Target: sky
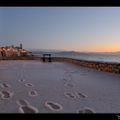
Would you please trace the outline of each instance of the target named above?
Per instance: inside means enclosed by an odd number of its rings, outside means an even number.
[[[0,47],[3,46],[10,45],[14,45],[18,46],[21,42],[22,43],[24,48],[27,49],[48,49],[72,51],[93,52],[109,52],[120,51],[120,7],[0,7]]]

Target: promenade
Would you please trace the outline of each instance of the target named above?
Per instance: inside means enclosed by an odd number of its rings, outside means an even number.
[[[100,71],[94,70],[96,69],[87,68],[64,62],[50,62],[52,63],[46,62],[44,63],[39,61],[27,60],[1,60],[0,63],[0,113],[120,113],[120,75],[112,73]]]

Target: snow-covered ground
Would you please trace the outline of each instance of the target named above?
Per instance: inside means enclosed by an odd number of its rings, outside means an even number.
[[[97,71],[92,69],[86,68],[71,64],[62,62],[43,63],[39,61],[0,61],[0,113],[120,113],[120,75],[104,72]]]

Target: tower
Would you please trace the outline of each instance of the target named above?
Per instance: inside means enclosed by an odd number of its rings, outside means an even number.
[[[22,49],[22,44],[20,44],[20,49]]]

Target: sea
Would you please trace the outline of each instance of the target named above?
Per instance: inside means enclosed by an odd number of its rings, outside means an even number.
[[[74,58],[80,60],[87,60],[94,61],[107,62],[116,63],[120,63],[120,52],[108,52],[110,53],[104,52],[105,53],[101,52],[103,53],[98,52],[100,53],[92,52],[81,52],[67,51],[56,51],[58,52],[54,51],[33,51],[31,52],[35,55],[42,56],[44,54],[51,54],[51,56],[56,57],[65,57]]]

